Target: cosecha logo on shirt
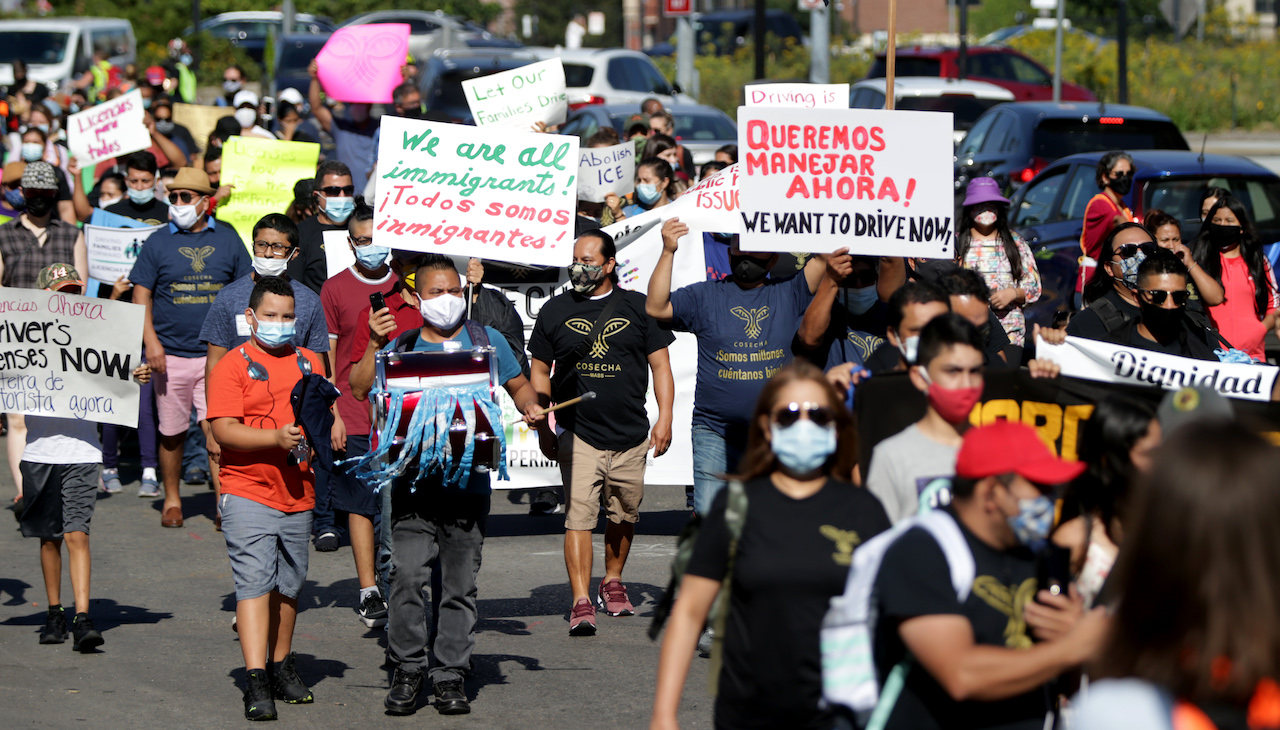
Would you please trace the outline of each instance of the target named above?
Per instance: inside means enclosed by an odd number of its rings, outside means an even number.
[[[177,250],[184,256],[191,260],[191,267],[194,272],[199,273],[205,268],[205,259],[216,251],[215,246],[205,246],[198,249],[191,247],[181,247]]]
[[[819,529],[820,534],[834,542],[837,550],[832,556],[834,563],[843,566],[848,566],[852,564],[852,555],[855,548],[862,542],[857,532],[843,530],[831,525],[822,525]]]
[[[746,322],[745,331],[748,337],[754,339],[759,337],[762,332],[761,322],[770,315],[769,307],[765,306],[753,309],[749,309],[739,306],[730,310],[730,313]]]
[[[611,318],[604,326],[599,337],[591,344],[589,356],[597,359],[601,358],[608,352],[609,346],[605,340],[624,330],[630,324],[629,320],[622,318]],[[585,336],[589,336],[594,323],[584,318],[571,318],[565,322],[565,326],[572,330]]]
[[[1028,635],[1024,611],[1025,605],[1033,599],[1037,590],[1037,582],[1035,578],[1028,578],[1018,586],[1006,586],[993,576],[978,576],[973,583],[973,593],[996,610],[1010,618],[1004,633],[1007,648],[1030,648],[1033,642]]]

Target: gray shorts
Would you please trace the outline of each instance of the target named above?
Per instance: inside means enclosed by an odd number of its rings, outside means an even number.
[[[220,501],[223,532],[233,572],[237,600],[249,600],[275,591],[288,598],[297,598],[307,574],[312,516],[311,510],[293,513],[286,513],[237,495],[223,494]]]
[[[65,532],[81,532],[87,534],[96,502],[100,464],[47,464],[23,461],[19,464],[23,481],[23,511],[19,522],[23,536],[49,540],[61,538]]]

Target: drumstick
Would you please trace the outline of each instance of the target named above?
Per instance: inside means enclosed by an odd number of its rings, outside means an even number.
[[[541,409],[533,415],[539,416],[556,411],[569,406],[575,405],[581,401],[594,399],[597,394],[593,391],[589,391],[579,396],[574,398],[557,404],[551,407]]]

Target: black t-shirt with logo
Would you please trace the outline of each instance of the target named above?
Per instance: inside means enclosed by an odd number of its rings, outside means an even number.
[[[881,503],[869,491],[845,482],[829,480],[820,491],[804,499],[794,499],[780,492],[767,476],[746,482],[747,512],[735,558],[730,607],[725,630],[722,668],[715,707],[716,727],[749,728],[832,728],[834,715],[819,708],[822,687],[819,631],[831,598],[843,592],[855,547],[891,527]],[[686,573],[722,582],[727,570],[730,537],[725,518],[727,490],[720,491],[700,532]]]
[[[140,221],[148,225],[161,225],[169,222],[169,206],[167,202],[154,198],[146,204],[138,205],[127,197],[105,209],[107,212],[120,215]]]
[[[568,358],[588,335],[610,299],[623,297],[602,327],[600,335],[576,365],[577,377],[553,377],[553,401],[561,402],[594,390],[597,397],[556,412],[556,423],[596,449],[618,451],[631,449],[645,441],[649,428],[645,399],[649,383],[649,355],[670,345],[675,337],[645,312],[646,297],[640,293],[615,287],[610,295],[594,300],[570,291],[548,300],[539,312],[528,346],[531,357],[549,363]]]
[[[878,618],[874,640],[876,666],[882,683],[895,665],[904,660],[906,650],[898,632],[899,624],[911,618],[933,615],[962,615],[972,624],[975,644],[1023,649],[1033,644],[1023,613],[1026,603],[1033,600],[1037,589],[1036,564],[1029,549],[998,550],[981,541],[957,520],[975,560],[975,579],[967,600],[960,604],[953,587],[946,558],[935,539],[920,527],[905,532],[886,552],[875,584]],[[935,728],[1041,730],[1047,708],[1043,687],[1005,700],[955,702],[921,664],[912,660],[903,689],[886,723],[887,730],[929,730]]]

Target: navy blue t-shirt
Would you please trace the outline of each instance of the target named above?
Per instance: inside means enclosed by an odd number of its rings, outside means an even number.
[[[200,331],[199,337],[203,342],[231,350],[250,339],[252,325],[245,314],[255,284],[254,277],[250,275],[236,280],[222,289],[217,295]],[[327,352],[330,348],[330,339],[323,309],[319,296],[308,287],[290,278],[295,301],[295,333],[291,344],[319,353]]]
[[[706,426],[724,437],[729,426],[742,427],[749,422],[758,396],[767,381],[792,358],[792,342],[804,312],[813,297],[804,274],[799,274],[785,279],[769,280],[755,289],[743,289],[731,279],[695,283],[672,292],[673,329],[695,333],[698,344],[698,367],[692,423]]]
[[[129,277],[132,283],[152,291],[152,322],[158,338],[168,355],[190,358],[205,356],[208,350],[200,338],[201,328],[218,292],[225,286],[251,272],[251,261],[247,249],[233,227],[210,218],[205,229],[197,233],[180,230],[173,224],[152,234],[145,242]]]

